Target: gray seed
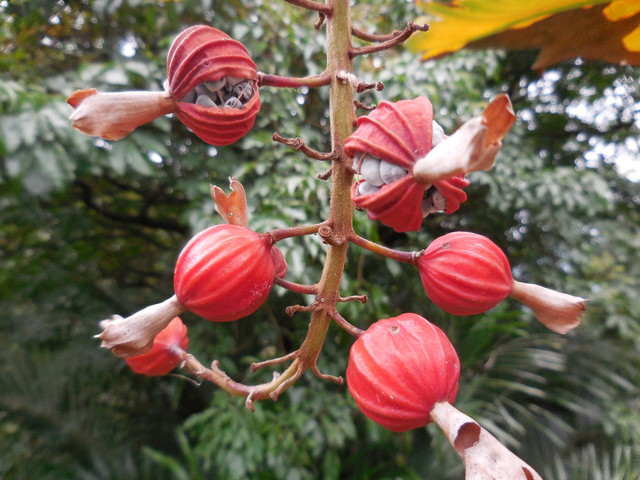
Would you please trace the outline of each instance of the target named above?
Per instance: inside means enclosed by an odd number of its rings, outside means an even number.
[[[423,199],[422,204],[422,208],[423,216],[425,217],[431,213],[435,213],[443,211],[446,209],[446,199],[438,190],[434,190],[427,198]]]
[[[404,176],[407,172],[405,169],[398,165],[393,164],[385,161],[380,162],[380,175],[384,183],[388,184],[392,183],[397,180]]]
[[[211,92],[217,92],[219,91],[225,86],[226,82],[225,78],[224,78],[219,81],[214,81],[204,82],[203,85]]]
[[[380,189],[380,187],[372,185],[366,181],[362,181],[362,182],[358,184],[358,188],[357,189],[359,194],[362,195],[366,195],[370,194],[375,193]]]
[[[360,168],[360,173],[368,183],[374,186],[381,186],[385,183],[382,178],[380,174],[381,163],[380,159],[371,155],[365,155],[362,160]]]
[[[182,102],[191,103],[195,103],[197,96],[195,89],[190,91],[182,97],[179,101]]]
[[[227,99],[224,104],[224,107],[231,108],[235,108],[242,109],[243,105],[237,97],[232,96]]]
[[[439,143],[443,140],[444,140],[445,136],[443,129],[436,121],[432,121],[432,147],[436,146]]]
[[[253,88],[248,82],[244,81],[234,86],[233,91],[233,95],[237,97],[243,101],[243,102],[247,102],[253,95]]]
[[[212,99],[209,96],[205,95],[199,95],[196,100],[196,104],[206,107],[215,107],[216,105]]]
[[[237,77],[229,76],[227,76],[226,79],[227,84],[233,86],[245,80],[245,79]]]
[[[208,88],[203,84],[200,84],[195,87],[195,90],[198,96],[202,95],[206,95],[208,96],[210,92]]]

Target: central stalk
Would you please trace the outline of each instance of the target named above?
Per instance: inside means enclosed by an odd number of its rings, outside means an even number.
[[[321,350],[331,319],[328,313],[336,304],[339,299],[340,284],[345,264],[352,223],[353,209],[350,196],[350,189],[353,179],[353,174],[349,167],[350,162],[344,153],[344,142],[352,133],[355,120],[353,88],[349,83],[339,79],[339,72],[352,72],[352,64],[349,51],[351,43],[351,22],[349,0],[328,0],[328,4],[333,7],[333,13],[326,16],[327,48],[327,72],[330,76],[330,117],[332,150],[335,154],[331,168],[332,176],[330,213],[327,223],[332,231],[321,279],[318,283],[317,303],[318,307],[313,313],[307,337],[301,348],[301,361],[307,366],[314,365]]]

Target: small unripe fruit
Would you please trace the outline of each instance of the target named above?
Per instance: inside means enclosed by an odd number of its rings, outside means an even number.
[[[126,362],[133,371],[137,373],[149,376],[156,376],[165,375],[169,373],[180,364],[181,360],[180,354],[187,349],[189,341],[187,334],[187,328],[179,317],[175,317],[155,338],[151,350],[147,353],[140,355],[125,358]]]
[[[391,431],[399,432],[423,426],[431,422],[430,413],[437,402],[453,403],[457,394],[460,365],[456,351],[442,330],[417,314],[406,313],[396,317],[380,320],[369,327],[352,345],[346,375],[348,388],[360,410],[368,417]]]

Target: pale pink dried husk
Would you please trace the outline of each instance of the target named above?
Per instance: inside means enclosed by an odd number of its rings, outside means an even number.
[[[501,94],[488,104],[482,115],[477,116],[466,122],[452,135],[440,142],[423,157],[416,162],[413,167],[413,175],[418,182],[424,184],[432,184],[437,181],[455,176],[463,176],[474,171],[491,169],[495,162],[495,158],[501,147],[503,138],[514,123],[516,118],[508,95]]]
[[[580,317],[586,309],[586,299],[559,292],[539,285],[514,281],[510,296],[519,301],[533,310],[536,318],[548,328],[553,331],[560,334],[565,334],[576,327],[580,324]]]
[[[99,93],[96,89],[76,90],[66,101],[75,109],[69,118],[73,127],[88,135],[112,141],[120,140],[129,134],[138,127],[164,115],[174,112],[176,108],[175,100],[166,92],[135,91]]]
[[[447,437],[449,441],[462,458],[465,466],[465,480],[542,480],[541,476],[531,467],[510,451],[494,437],[471,418],[461,412],[447,402],[441,402],[436,404],[431,412],[431,418],[437,424]]]
[[[149,306],[126,318],[117,316],[101,321],[100,326],[105,330],[96,337],[102,340],[101,347],[111,349],[115,355],[125,358],[126,357],[141,355],[151,350],[155,337],[177,316],[186,309],[178,301],[175,295],[163,302]]]

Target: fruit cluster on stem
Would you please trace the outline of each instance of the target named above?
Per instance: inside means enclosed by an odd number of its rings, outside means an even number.
[[[241,138],[252,128],[260,107],[259,87],[329,87],[331,152],[320,152],[309,147],[303,139],[273,134],[274,141],[294,148],[310,159],[331,163],[320,178],[331,182],[329,217],[319,223],[257,233],[250,228],[245,191],[238,179],[230,178],[230,194],[212,185],[211,195],[224,222],[198,233],[185,247],[176,262],[173,297],[124,318],[116,316],[102,322],[101,345],[124,357],[133,370],[148,375],[164,375],[179,364],[193,375],[217,385],[233,395],[244,397],[247,408],[253,409],[255,400],[276,399],[309,369],[319,377],[343,384],[342,377],[320,373],[316,364],[332,321],[355,337],[346,374],[349,389],[364,414],[392,431],[402,431],[435,422],[442,428],[471,471],[485,465],[468,478],[539,478],[538,474],[505,449],[479,425],[451,406],[457,394],[460,365],[455,349],[440,329],[415,313],[378,321],[365,331],[349,323],[338,311],[339,302],[368,300],[365,295],[340,296],[340,286],[350,243],[393,260],[416,266],[427,296],[442,310],[455,315],[481,314],[509,296],[530,307],[545,326],[562,335],[577,326],[586,300],[514,280],[505,254],[488,238],[469,232],[453,232],[436,239],[423,250],[402,253],[359,236],[353,229],[354,203],[371,217],[401,232],[419,230],[424,217],[434,212],[454,213],[466,199],[467,173],[492,168],[502,140],[516,119],[508,96],[500,94],[479,114],[448,138],[433,117],[433,109],[427,97],[381,103],[366,116],[356,118],[356,109],[364,107],[353,95],[369,89],[383,90],[382,82],[363,83],[353,72],[353,58],[391,48],[429,27],[411,22],[405,28],[385,35],[369,34],[351,25],[350,0],[284,0],[294,5],[319,13],[315,29],[326,28],[326,70],[319,75],[297,78],[260,73],[243,45],[217,29],[201,25],[188,28],[178,36],[168,52],[166,92],[130,92],[102,95],[93,89],[76,91],[67,101],[75,110],[71,117],[74,126],[85,133],[116,141],[160,114],[173,113],[207,143],[224,146]],[[177,316],[187,310],[213,322],[233,321],[253,313],[263,303],[274,285],[316,298],[310,305],[290,305],[287,314],[310,313],[307,335],[298,349],[281,357],[251,364],[252,371],[289,362],[287,367],[263,384],[245,385],[230,378],[215,360],[208,368],[187,351],[186,328]],[[326,256],[319,281],[309,286],[286,280],[287,262],[276,244],[285,238],[317,234],[326,245]],[[357,47],[351,45],[353,36],[373,44]]]

